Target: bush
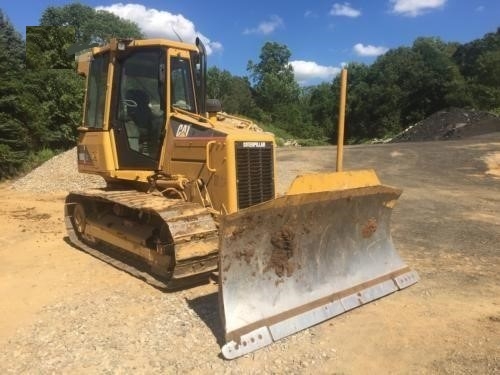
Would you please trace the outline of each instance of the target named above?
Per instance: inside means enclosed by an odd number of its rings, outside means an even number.
[[[46,148],[34,153],[29,154],[27,160],[23,165],[22,170],[26,173],[39,166],[56,155],[59,152]]]
[[[13,150],[9,145],[5,144],[0,144],[0,180],[15,176],[18,173],[24,162],[26,157],[26,152],[22,151]]]

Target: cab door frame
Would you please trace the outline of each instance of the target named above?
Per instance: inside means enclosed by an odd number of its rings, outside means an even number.
[[[113,89],[109,116],[110,122],[110,128],[113,133],[116,148],[117,166],[117,170],[148,170],[153,172],[157,170],[161,152],[159,150],[153,155],[149,155],[141,152],[131,146],[131,138],[130,129],[127,130],[127,123],[131,120],[126,118],[126,106],[132,104],[127,102],[123,96],[124,94],[122,85],[124,85],[125,64],[127,60],[142,53],[144,54],[157,52],[158,62],[157,66],[158,78],[158,86],[159,104],[163,109],[163,117],[160,125],[161,129],[158,136],[161,138],[164,136],[164,129],[166,120],[165,101],[165,64],[166,48],[161,46],[151,46],[153,47],[136,49],[133,47],[120,57],[119,51],[114,60]],[[158,141],[158,150],[163,143],[163,139],[159,139]]]

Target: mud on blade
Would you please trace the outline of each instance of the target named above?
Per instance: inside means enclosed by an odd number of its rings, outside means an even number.
[[[227,342],[222,349],[224,357],[230,359],[246,354],[282,338],[349,310],[415,283],[419,276],[407,267],[396,252],[391,237],[389,224],[392,208],[402,191],[379,185],[375,186],[335,191],[283,196],[271,202],[258,205],[223,218],[220,229],[220,293],[221,311]]]

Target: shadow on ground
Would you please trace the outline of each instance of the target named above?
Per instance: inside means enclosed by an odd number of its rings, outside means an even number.
[[[219,306],[218,293],[212,293],[207,295],[202,296],[191,299],[185,299],[188,305],[200,318],[208,327],[212,332],[216,339],[220,347],[225,344],[223,327],[221,317],[220,319]]]

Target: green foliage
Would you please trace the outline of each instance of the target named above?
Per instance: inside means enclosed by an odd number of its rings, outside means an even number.
[[[269,122],[275,127],[283,130],[294,137],[305,138],[322,138],[324,134],[323,126],[313,126],[313,117],[310,110],[310,93],[306,90],[301,91],[294,77],[293,69],[289,62],[291,53],[287,46],[272,42],[266,42],[261,50],[260,61],[256,63],[249,61],[247,69],[253,82],[252,93],[260,113],[258,119],[264,122]]]
[[[74,69],[74,56],[68,55],[67,51],[70,46],[75,43],[75,28],[66,26],[30,26],[26,28],[26,69]]]
[[[458,68],[465,82],[466,90],[469,95],[470,101],[474,107],[486,110],[500,107],[500,28],[494,33],[487,33],[483,38],[477,39],[465,44],[458,46],[452,57]]]
[[[500,29],[499,27],[495,33],[487,33],[481,38],[458,46],[452,56],[464,77],[473,77],[477,76],[478,67],[477,60],[484,54],[493,51],[497,51],[500,47]]]
[[[210,98],[215,98],[221,101],[223,111],[233,114],[237,114],[254,118],[260,118],[260,114],[252,95],[250,84],[246,78],[232,76],[231,73],[225,70],[223,72],[216,67],[212,67],[207,70],[207,83],[208,89],[207,93]]]
[[[347,108],[347,126],[346,135],[351,141],[360,142],[365,139],[383,138],[396,133],[437,111],[449,107],[474,107],[483,109],[494,108],[499,101],[497,86],[487,87],[462,75],[460,68],[454,60],[461,47],[455,43],[445,43],[438,38],[417,38],[411,47],[402,47],[391,50],[379,58],[370,66],[362,66],[355,64],[348,64],[349,78]],[[479,62],[486,61],[484,71],[486,76],[493,77],[498,68],[495,51],[490,51],[475,59],[474,72],[479,77]],[[333,92],[339,92],[338,77],[333,81]]]
[[[17,33],[8,19],[0,9],[0,180],[6,177],[12,176],[16,174],[26,159],[27,155],[28,134],[25,124],[29,121],[18,98],[23,94],[22,77],[24,66],[24,44],[19,33]]]
[[[500,107],[500,30],[467,44],[447,43],[438,38],[430,37],[417,38],[412,46],[393,49],[381,56],[371,65],[348,63],[348,93],[346,113],[346,138],[352,143],[362,142],[375,138],[386,138],[421,120],[435,112],[448,107],[459,107],[492,110]],[[255,118],[268,125],[281,139],[289,137],[322,140],[326,138],[335,143],[337,139],[338,108],[340,87],[339,76],[330,83],[324,83],[300,90],[293,78],[293,71],[289,63],[291,53],[286,46],[268,41],[262,48],[259,63],[249,62],[247,69],[250,73],[251,83],[250,91],[257,106]],[[219,98],[230,92],[226,83],[235,78],[226,72],[214,76],[208,87],[216,85]],[[231,97],[240,90],[249,91],[247,86],[231,91]],[[234,106],[228,106],[230,112]],[[232,99],[226,98],[228,104]],[[284,132],[287,136],[278,135]]]
[[[491,108],[490,112],[495,115],[498,116],[500,116],[500,107],[497,107],[492,109]]]
[[[500,87],[500,45],[497,50],[487,51],[480,55],[476,61],[477,67],[476,69],[477,73],[477,78],[478,82],[485,84],[492,87]]]
[[[26,93],[23,97],[23,105],[27,113],[32,117],[31,130],[35,149],[43,148],[62,149],[67,149],[75,145],[77,134],[76,129],[81,121],[84,86],[83,79],[72,70],[62,69],[54,69],[35,72],[27,72],[25,76]],[[44,90],[38,90],[43,84]]]
[[[247,70],[251,72],[251,77],[254,83],[257,85],[265,79],[265,74],[276,75],[283,74],[287,72],[292,72],[292,71],[288,64],[291,56],[291,53],[287,46],[274,42],[266,42],[261,50],[260,58],[260,62],[256,64],[251,61],[248,62]]]
[[[22,172],[28,172],[33,169],[39,166],[59,153],[55,150],[49,149],[42,149],[36,152],[32,152],[27,156],[27,160],[24,163],[22,167]]]
[[[19,173],[21,167],[26,159],[26,153],[23,151],[16,151],[11,149],[8,145],[0,143],[0,181],[8,177],[11,177]]]
[[[0,77],[4,77],[18,72],[24,68],[24,58],[25,46],[20,34],[16,31],[3,11],[0,8]]]
[[[338,103],[338,99],[333,91],[332,84],[322,83],[312,89],[310,95],[308,102],[309,103],[308,108],[310,112],[312,123],[323,129],[325,134],[332,134],[335,128],[334,121],[336,121],[337,115],[334,111],[335,106],[334,103]]]
[[[40,21],[40,26],[70,26],[74,28],[75,32],[76,42],[81,43],[85,43],[96,42],[101,44],[114,37],[131,38],[141,38],[144,36],[137,24],[127,20],[122,19],[111,13],[104,11],[97,11],[92,7],[78,3],[73,3],[60,7],[50,6],[42,14]]]
[[[27,151],[26,147],[27,139],[27,131],[19,121],[5,113],[0,113],[0,179],[1,179],[15,175],[20,169],[27,158]]]
[[[293,139],[294,139],[294,136],[285,130],[270,123],[264,123],[260,124],[259,122],[259,125],[264,131],[272,133],[275,135],[276,141],[279,146],[282,146],[286,140]]]
[[[51,156],[52,150],[63,150],[74,146],[77,135],[77,127],[81,121],[84,86],[84,80],[74,72],[74,59],[67,55],[67,47],[76,42],[102,42],[113,36],[128,37],[143,37],[136,24],[121,19],[107,12],[97,11],[90,7],[76,3],[60,7],[49,7],[43,13],[40,26],[27,28],[27,46],[0,9],[0,179],[11,177],[37,165]],[[25,67],[25,50],[26,54],[26,70]]]
[[[268,112],[271,116],[273,121],[278,120],[282,110],[280,108],[283,106],[291,105],[298,102],[299,98],[299,88],[294,78],[293,69],[289,63],[291,53],[287,46],[272,42],[266,42],[261,50],[260,62],[256,64],[249,60],[247,69],[254,84],[254,92],[256,103],[263,111]]]

